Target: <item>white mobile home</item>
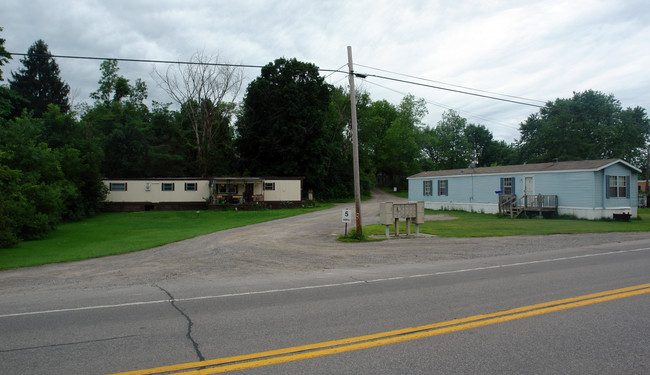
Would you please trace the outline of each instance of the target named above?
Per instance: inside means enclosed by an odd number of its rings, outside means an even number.
[[[559,215],[570,215],[587,219],[612,218],[614,214],[628,214],[635,218],[637,214],[637,175],[641,170],[620,159],[557,162],[521,165],[473,168],[424,172],[408,177],[409,193],[409,201],[425,201],[425,208],[434,209],[451,209],[485,213],[512,212],[511,208],[518,210],[542,211],[551,206]]]
[[[245,206],[261,205],[269,207],[295,206],[301,202],[302,190],[302,178],[285,178],[273,177],[269,178],[251,177],[222,177],[220,178],[161,178],[139,179],[105,179],[104,183],[108,189],[108,194],[106,199],[109,209],[117,211],[140,211],[153,210],[194,209],[232,205]]]

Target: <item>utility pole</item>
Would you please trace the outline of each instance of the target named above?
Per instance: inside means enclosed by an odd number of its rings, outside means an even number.
[[[356,223],[356,232],[358,236],[362,236],[362,227],[360,203],[360,186],[359,167],[358,142],[357,121],[355,88],[354,81],[355,76],[353,67],[352,52],[351,46],[347,46],[347,51],[348,56],[349,78],[350,90],[351,112],[352,133],[353,151],[353,163],[355,199]]]
[[[647,157],[646,176],[645,192],[646,196],[646,207],[650,207],[650,205],[648,201],[648,196],[650,196],[649,182],[650,176],[650,144],[648,147]]]

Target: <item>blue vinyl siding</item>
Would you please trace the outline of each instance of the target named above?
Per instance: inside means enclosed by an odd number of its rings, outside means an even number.
[[[630,198],[620,198],[604,199],[605,193],[604,175],[625,175],[630,176],[630,170],[620,165],[614,165],[603,171],[566,172],[560,173],[534,173],[499,175],[472,175],[409,179],[409,200],[414,201],[437,202],[478,203],[498,204],[498,196],[495,192],[501,190],[501,178],[508,177],[513,177],[514,193],[520,198],[524,193],[524,178],[531,175],[534,179],[535,194],[552,195],[557,195],[559,206],[576,207],[610,207],[628,205],[636,199],[636,189],[630,189]],[[437,195],[438,180],[448,180],[447,195]],[[423,196],[423,180],[432,180],[432,196]],[[629,180],[631,188],[636,186],[636,177],[634,173]]]
[[[629,170],[623,166],[616,164],[604,169],[602,177],[602,182],[601,193],[604,198],[603,200],[605,208],[637,205],[637,178],[636,174],[630,175]],[[628,197],[608,197],[607,190],[607,180],[608,176],[627,176],[627,188],[629,192]]]

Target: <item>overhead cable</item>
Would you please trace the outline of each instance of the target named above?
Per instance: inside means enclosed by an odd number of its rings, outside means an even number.
[[[545,104],[545,101],[517,96],[499,93],[480,89],[448,83],[429,79],[386,70],[356,63],[355,65],[360,66],[366,68],[393,74],[415,79],[444,85],[469,90],[495,95],[528,101],[533,102],[537,102]]]

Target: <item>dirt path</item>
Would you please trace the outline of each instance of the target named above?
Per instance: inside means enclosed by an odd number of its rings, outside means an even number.
[[[326,210],[275,221],[214,233],[140,252],[69,263],[48,265],[0,272],[0,290],[49,290],[65,288],[89,288],[152,284],[164,281],[207,280],[237,276],[371,266],[375,265],[417,263],[454,259],[472,258],[550,250],[565,247],[577,247],[640,239],[650,239],[650,232],[576,235],[526,236],[483,238],[415,238],[368,243],[340,243],[335,239],[343,233],[344,226],[341,222],[341,209],[345,207],[355,208],[353,203]],[[379,203],[384,201],[401,202],[406,201],[377,190],[372,199],[362,203],[363,225],[378,222]]]

